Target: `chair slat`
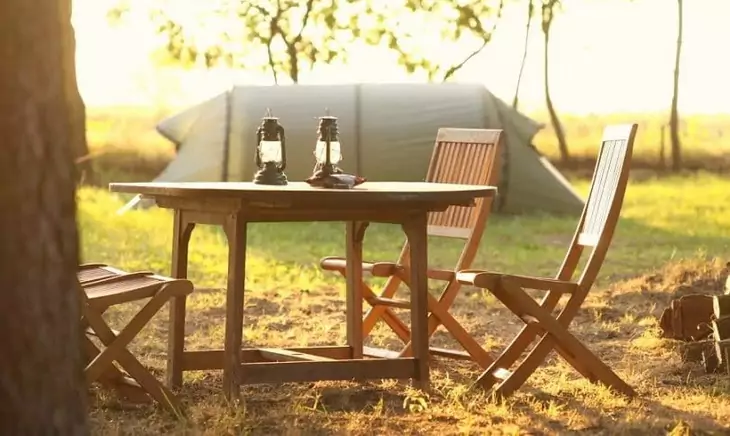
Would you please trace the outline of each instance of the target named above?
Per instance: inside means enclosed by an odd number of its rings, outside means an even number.
[[[500,135],[498,131],[469,129],[440,129],[430,166],[427,181],[441,183],[484,185],[496,184],[496,171],[492,171],[494,161],[498,158],[496,150]],[[471,229],[483,199],[477,199],[475,207],[453,206],[442,212],[436,212],[429,214],[428,224],[434,229],[450,228],[457,229]],[[440,231],[438,236],[452,236],[468,238],[470,232],[446,232]]]
[[[627,140],[606,140],[602,145],[597,164],[594,179],[594,183],[586,207],[586,216],[581,234],[578,240],[579,244],[585,246],[595,246],[598,242],[608,217],[614,198],[627,148]]]

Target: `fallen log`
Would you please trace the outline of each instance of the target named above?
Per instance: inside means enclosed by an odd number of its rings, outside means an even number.
[[[710,326],[713,310],[713,299],[710,295],[695,294],[691,294],[672,300],[669,308],[665,309],[661,316],[659,324],[662,331],[662,337],[684,341],[698,341],[706,338],[712,334]]]

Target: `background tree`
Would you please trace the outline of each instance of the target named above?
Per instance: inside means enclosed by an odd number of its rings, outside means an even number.
[[[473,0],[468,1],[448,0],[407,0],[390,2],[382,7],[368,9],[369,15],[359,16],[359,20],[352,25],[363,30],[354,33],[355,38],[362,36],[369,45],[385,45],[397,54],[397,62],[409,73],[425,73],[429,81],[441,80],[446,81],[486,48],[497,28],[504,6],[504,0],[495,1]],[[433,50],[419,42],[423,36],[439,32],[440,39],[460,45],[470,43],[473,39],[477,49],[470,50],[462,59],[453,59],[462,55],[456,46],[450,59],[449,53],[440,50]],[[403,22],[405,16],[409,20],[410,26]],[[362,25],[366,19],[371,25]]]
[[[669,123],[672,157],[672,171],[678,171],[681,169],[682,162],[681,149],[681,144],[679,134],[678,96],[680,71],[680,64],[683,34],[683,0],[677,0],[677,31],[676,47],[673,78],[673,89],[670,113],[670,119]]]
[[[346,55],[342,42],[351,33],[347,28],[348,20],[336,12],[341,9],[350,10],[348,17],[357,13],[359,3],[348,0],[341,2],[316,0],[275,0],[265,1],[221,0],[194,4],[195,0],[124,0],[108,13],[112,23],[124,22],[127,14],[134,8],[147,9],[151,20],[156,25],[156,31],[165,41],[156,60],[184,66],[197,66],[212,67],[220,65],[250,70],[255,69],[270,70],[275,83],[279,83],[282,75],[288,77],[294,84],[299,82],[302,71],[321,62],[328,63]],[[180,5],[200,9],[196,14],[177,14]]]
[[[550,33],[556,10],[561,5],[560,0],[542,0],[541,11],[543,39],[544,65],[543,63],[544,90],[546,105],[551,123],[557,139],[561,163],[567,163],[570,161],[570,155],[564,131],[551,97],[549,82],[549,59]]]
[[[75,46],[71,21],[71,0],[6,0],[0,3],[0,52],[3,56],[0,72],[0,131],[2,154],[0,161],[0,200],[3,210],[0,214],[0,295],[2,311],[0,318],[0,435],[86,435],[86,389],[81,367],[81,339],[78,283],[75,274],[78,262],[77,230],[75,220],[75,178],[74,157],[84,122],[72,109],[78,93],[75,82],[74,61]]]
[[[518,108],[520,86],[526,62],[529,46],[529,39],[532,21],[534,13],[534,0],[528,0],[527,5],[525,32],[525,37],[522,56],[517,78],[512,104],[513,109],[517,110]]]
[[[394,53],[396,61],[409,73],[425,74],[429,80],[447,80],[487,46],[498,22],[503,6],[503,0],[482,1],[432,0],[395,0],[388,2],[369,0],[261,0],[257,1],[223,0],[212,2],[197,2],[200,13],[182,15],[175,11],[181,4],[196,0],[145,0],[125,0],[110,12],[111,21],[122,21],[132,8],[149,8],[149,1],[154,1],[149,13],[165,43],[163,49],[166,59],[182,65],[199,65],[208,67],[224,65],[248,69],[256,68],[270,70],[276,84],[283,75],[298,84],[303,70],[313,68],[318,64],[348,61],[348,51],[358,43],[381,47]],[[435,51],[422,42],[423,35],[438,33],[443,41],[452,41],[457,49],[464,39],[476,40],[477,48],[463,54],[460,49],[447,54],[440,50]],[[460,59],[440,59],[455,53]]]

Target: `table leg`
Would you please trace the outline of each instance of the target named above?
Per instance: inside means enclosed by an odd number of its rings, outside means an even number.
[[[184,350],[185,340],[186,296],[173,297],[169,303],[168,345],[166,379],[168,387],[175,388],[182,386],[182,362]],[[171,274],[172,278],[187,278],[188,257],[189,243],[195,224],[186,221],[182,210],[175,210],[174,218]]]
[[[427,267],[428,262],[427,243],[427,213],[421,213],[402,225],[407,236],[410,248],[410,279],[411,301],[411,339],[413,356],[416,360],[416,374],[413,381],[413,386],[426,392],[429,388],[429,353],[428,330],[428,290]]]
[[[352,353],[351,358],[360,360],[363,356],[363,323],[362,254],[364,235],[369,223],[365,222],[347,222],[346,227],[346,307],[347,341]]]
[[[223,386],[224,396],[229,400],[237,401],[240,397],[240,382],[241,360],[240,351],[242,347],[244,294],[246,262],[247,224],[244,217],[239,214],[229,216],[225,226],[229,250],[226,307],[226,318],[224,351]]]

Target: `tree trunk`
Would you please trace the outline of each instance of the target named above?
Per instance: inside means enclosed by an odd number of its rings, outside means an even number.
[[[294,84],[298,84],[299,76],[299,72],[298,55],[295,43],[287,43],[287,51],[289,59],[289,75],[291,79]]]
[[[529,47],[529,39],[530,31],[534,10],[534,0],[529,0],[528,4],[527,19],[525,30],[525,38],[522,57],[517,79],[515,91],[512,103],[513,109],[517,110],[518,106],[519,92],[521,84],[521,81],[523,74]]]
[[[683,0],[677,0],[678,14],[678,31],[676,43],[676,49],[673,79],[673,92],[671,104],[670,119],[669,123],[672,157],[672,171],[679,171],[682,165],[681,148],[679,133],[678,96],[680,69],[680,62],[683,32]]]
[[[63,36],[64,49],[74,54],[63,59],[63,68],[70,76],[65,83],[69,115],[72,121],[71,126],[72,132],[73,156],[74,160],[78,160],[77,169],[77,176],[89,182],[93,182],[93,172],[92,161],[88,159],[89,151],[86,137],[85,114],[85,104],[79,92],[77,84],[75,62],[75,35],[71,27]],[[62,14],[71,14],[71,2],[61,1]]]
[[[570,159],[567,143],[564,132],[551,98],[549,84],[549,43],[550,29],[553,18],[553,9],[557,3],[557,0],[551,0],[543,4],[542,27],[544,38],[544,90],[547,107],[552,125],[556,135],[558,142],[560,157],[562,163],[568,163]]]
[[[79,292],[76,276],[78,261],[78,242],[75,218],[75,175],[74,156],[83,127],[83,119],[74,112],[74,99],[79,96],[75,82],[73,38],[70,18],[71,0],[5,0],[0,3],[0,51],[3,55],[0,73],[0,146],[3,157],[0,161],[0,200],[3,211],[0,215],[0,296],[3,313],[0,317],[0,435],[83,435],[88,433],[86,421],[86,389],[82,369]]]

